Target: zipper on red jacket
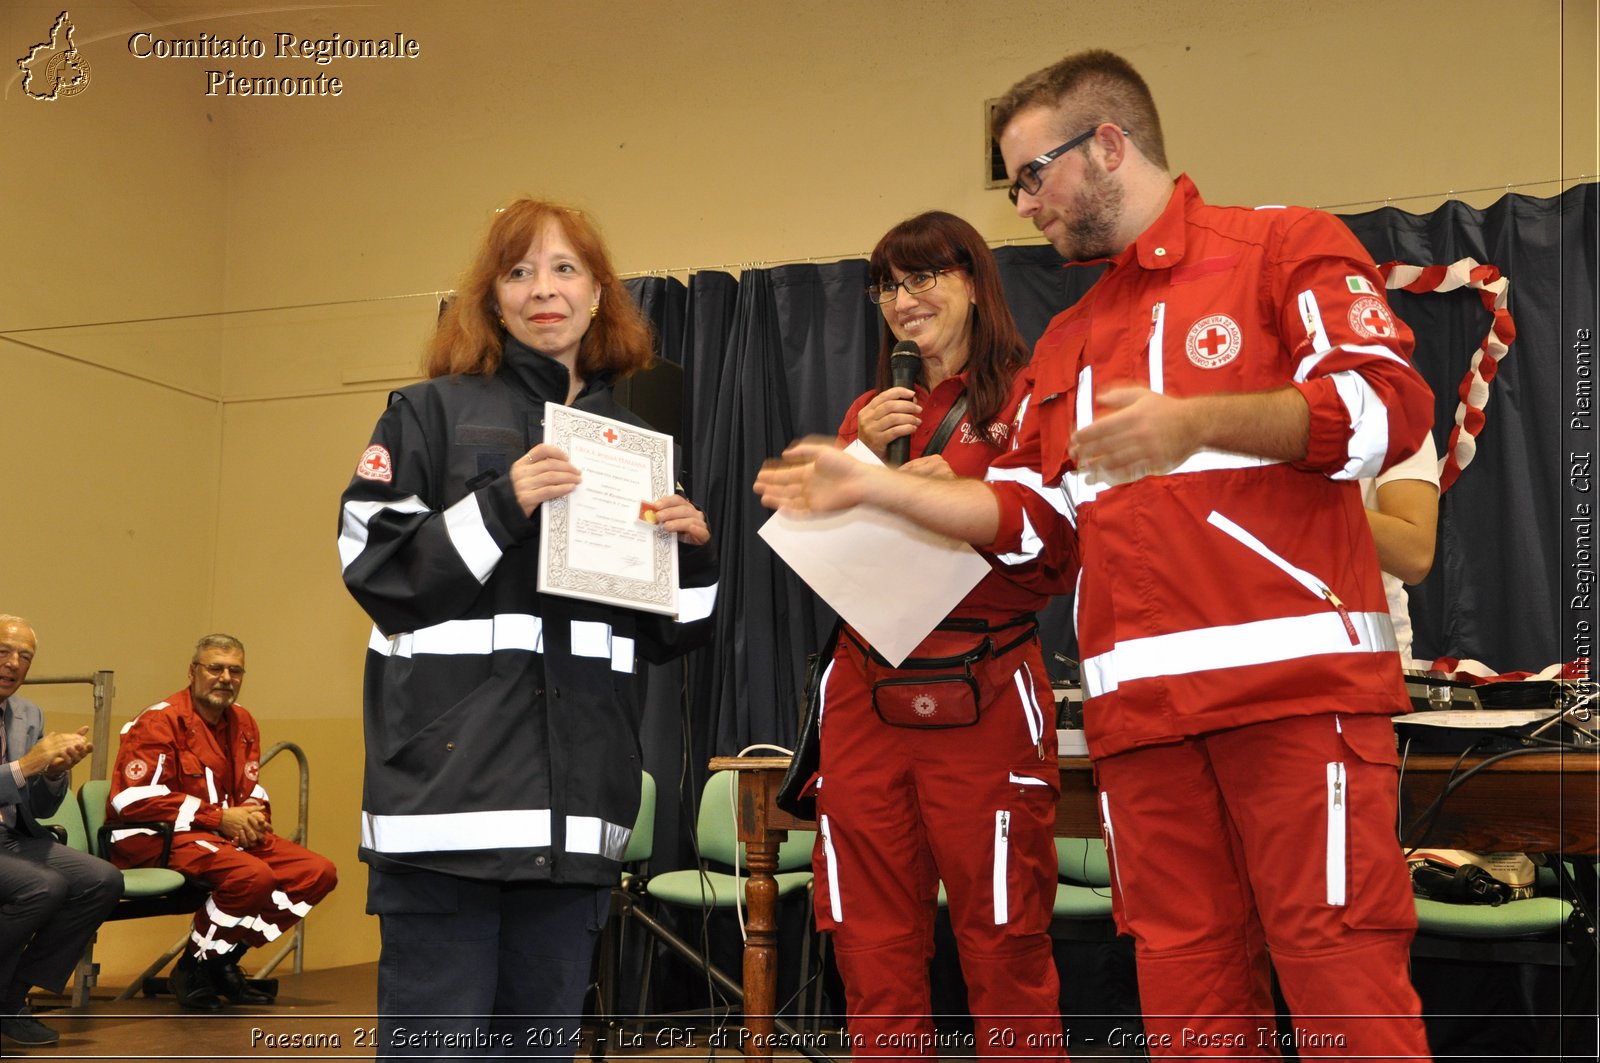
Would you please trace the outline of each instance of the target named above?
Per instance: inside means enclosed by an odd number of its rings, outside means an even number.
[[[1270,548],[1255,536],[1230,519],[1213,510],[1207,518],[1208,522],[1288,575],[1314,595],[1325,600],[1337,612],[1351,644],[1355,646],[1360,644],[1360,639],[1349,613],[1344,604],[1327,583],[1315,575],[1294,565]]]

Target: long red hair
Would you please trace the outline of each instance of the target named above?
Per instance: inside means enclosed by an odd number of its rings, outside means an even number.
[[[602,288],[599,308],[581,342],[576,363],[577,376],[586,380],[597,376],[612,381],[649,367],[654,357],[650,326],[618,278],[597,228],[583,212],[547,201],[522,197],[497,213],[473,261],[441,318],[424,357],[424,372],[429,378],[460,373],[490,375],[500,367],[506,333],[501,323],[495,283],[520,261],[547,224],[557,226]]]

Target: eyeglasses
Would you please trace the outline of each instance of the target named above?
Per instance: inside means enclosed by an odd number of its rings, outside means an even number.
[[[1025,191],[1031,195],[1037,194],[1043,186],[1040,171],[1058,158],[1085,142],[1097,132],[1099,125],[1076,136],[1055,148],[1038,156],[1019,168],[1016,179],[1009,187],[1008,194],[1011,203],[1015,205],[1018,201],[1020,193]],[[1131,136],[1131,131],[1122,128],[1123,136]]]
[[[899,290],[903,289],[909,294],[917,294],[931,289],[935,284],[939,275],[950,272],[958,271],[960,267],[949,267],[939,269],[917,271],[906,275],[901,281],[869,285],[865,291],[870,301],[879,304],[891,303],[897,296]]]
[[[217,663],[213,664],[203,663],[198,666],[213,678],[220,678],[226,674],[238,680],[245,675],[245,668],[241,666],[236,666]]]

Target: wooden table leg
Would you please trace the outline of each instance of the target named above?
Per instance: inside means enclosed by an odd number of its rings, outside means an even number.
[[[777,953],[776,924],[777,885],[773,877],[777,862],[777,849],[784,832],[775,832],[746,843],[746,857],[750,876],[746,891],[748,917],[747,934],[743,954],[743,977],[745,1028],[749,1034],[743,1047],[746,1058],[770,1060],[772,1039],[775,1029],[775,977]]]

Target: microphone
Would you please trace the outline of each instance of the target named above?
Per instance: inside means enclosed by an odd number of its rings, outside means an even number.
[[[911,389],[922,373],[921,348],[915,341],[906,340],[896,344],[890,353],[890,369],[892,386]],[[886,462],[891,467],[898,467],[910,459],[910,435],[891,440],[886,447]]]

